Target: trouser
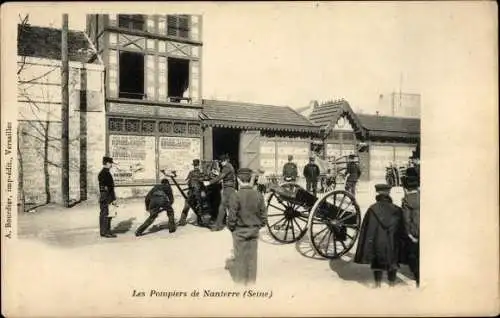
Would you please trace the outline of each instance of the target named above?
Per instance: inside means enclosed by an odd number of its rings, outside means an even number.
[[[229,209],[229,207],[230,201],[232,197],[236,192],[234,188],[230,187],[226,187],[222,189],[221,200],[218,211],[217,220],[216,218],[215,227],[218,228],[222,228],[227,209]]]
[[[175,222],[174,211],[170,204],[169,205],[159,208],[151,209],[149,217],[137,228],[136,233],[137,234],[139,235],[143,233],[156,219],[161,211],[166,210],[169,221],[169,229],[170,231],[175,230]]]
[[[100,203],[100,214],[99,219],[100,235],[111,234],[111,217],[109,217],[109,203],[105,201],[101,202]]]
[[[345,188],[346,191],[351,193],[354,197],[355,196],[356,186],[356,181],[348,181],[350,180],[346,181]]]
[[[200,191],[189,190],[183,209],[181,213],[181,218],[185,219],[187,216],[190,209],[191,207],[197,216],[199,221],[200,220],[202,205],[201,199],[201,195]]]
[[[380,287],[383,273],[385,271],[387,272],[387,276],[389,283],[390,286],[394,286],[395,284],[396,279],[397,275],[397,265],[386,265],[381,263],[376,259],[374,260],[373,260],[371,264],[371,268],[373,271],[374,276],[375,284],[376,287]]]
[[[306,182],[306,188],[308,192],[312,192],[315,196],[316,195],[317,189],[317,184],[318,180],[314,179],[307,179]]]
[[[257,268],[257,251],[258,245],[259,227],[248,227],[246,228],[237,228],[232,232],[234,257],[230,270],[233,281],[237,283],[248,285],[256,282]]]
[[[410,242],[408,247],[409,249],[408,263],[409,267],[413,274],[416,281],[417,286],[419,286],[419,243],[416,243]]]

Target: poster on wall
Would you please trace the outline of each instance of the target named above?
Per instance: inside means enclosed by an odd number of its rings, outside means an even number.
[[[171,171],[175,170],[177,175],[177,180],[182,183],[187,177],[188,173],[193,169],[192,162],[195,159],[200,159],[200,138],[174,137],[159,137],[159,168],[167,171]]]
[[[155,149],[155,137],[151,136],[116,135],[109,135],[109,149],[111,157],[118,163],[115,165],[114,174],[115,182],[118,183],[154,182],[156,178]]]
[[[260,145],[260,163],[261,169],[263,169],[265,175],[276,174],[275,159],[276,159],[275,154],[275,143],[274,141],[266,140],[261,140]]]

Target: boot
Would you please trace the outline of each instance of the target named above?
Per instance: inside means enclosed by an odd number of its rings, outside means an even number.
[[[112,218],[110,217],[108,217],[107,220],[107,233],[109,236],[110,237],[117,237],[116,234],[114,234],[111,230],[111,222]]]
[[[382,271],[373,271],[375,284],[375,288],[379,288],[381,287],[382,277]]]
[[[174,212],[172,209],[171,211],[167,211],[167,215],[169,220],[168,223],[169,234],[170,233],[174,233],[176,231],[177,227],[175,221]]]
[[[187,223],[186,218],[187,220],[187,213],[183,213],[185,212],[183,211],[180,218],[178,222],[178,226],[185,226]]]
[[[387,275],[388,275],[389,286],[392,287],[394,287],[396,283],[396,274],[397,272],[393,270],[389,271],[388,271]]]

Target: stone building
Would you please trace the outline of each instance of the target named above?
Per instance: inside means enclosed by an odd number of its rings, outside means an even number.
[[[17,84],[18,95],[17,99],[18,109],[18,148],[19,194],[23,195],[27,205],[36,205],[51,202],[61,202],[61,41],[61,30],[20,24],[18,28],[17,66],[18,72]],[[97,195],[96,176],[101,167],[102,156],[105,151],[104,146],[105,113],[104,106],[104,69],[84,32],[70,31],[68,35],[69,68],[69,131],[70,171],[69,180],[71,201],[76,202]]]
[[[133,15],[97,14],[87,16],[87,33],[103,60],[106,68],[106,102],[105,151],[119,163],[114,171],[116,183],[119,187],[118,195],[122,196],[139,195],[148,189],[143,185],[151,185],[161,178],[161,169],[177,170],[180,179],[184,179],[191,168],[191,159],[200,157],[202,146],[200,113],[201,107],[201,87],[202,17],[197,15]]]
[[[314,124],[329,128],[324,141],[326,155],[338,157],[353,153],[357,153],[356,144],[363,142],[368,145],[368,151],[359,153],[362,172],[361,180],[379,182],[385,180],[385,167],[391,162],[401,165],[405,165],[420,140],[420,119],[400,117],[363,114],[355,113],[347,101],[343,100],[338,100],[318,105],[314,107],[309,118]]]
[[[99,15],[87,15],[87,34],[95,45],[106,66],[106,152],[119,163],[114,175],[121,196],[140,195],[151,184],[160,180],[162,169],[177,171],[179,181],[183,181],[192,167],[192,159],[213,160],[224,152],[230,154],[232,163],[236,166],[262,167],[270,173],[275,173],[283,162],[283,153],[293,152],[298,159],[305,162],[309,153],[311,139],[318,130],[313,124],[290,108],[211,100],[202,100],[202,17],[197,15]]]

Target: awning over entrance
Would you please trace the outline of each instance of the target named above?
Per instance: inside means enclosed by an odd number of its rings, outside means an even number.
[[[285,107],[224,101],[208,100],[203,100],[203,109],[200,114],[203,126],[243,129],[246,130],[260,130],[280,132],[302,133],[308,135],[315,136],[319,134],[320,128],[312,123],[306,118],[298,113],[290,107]]]

